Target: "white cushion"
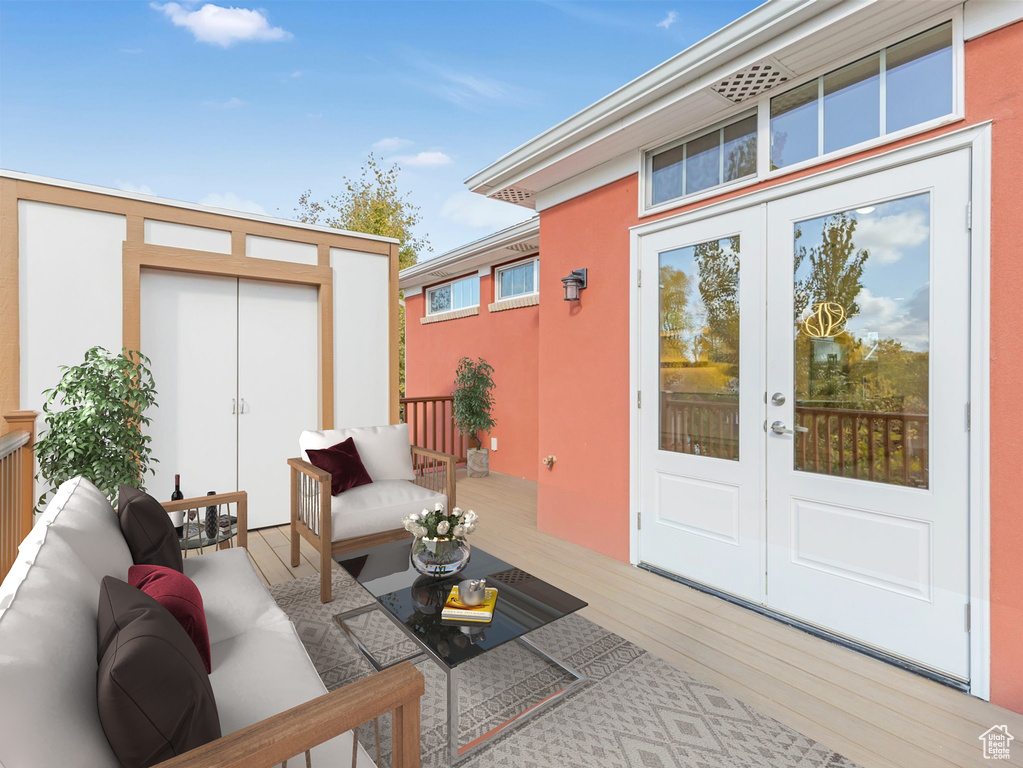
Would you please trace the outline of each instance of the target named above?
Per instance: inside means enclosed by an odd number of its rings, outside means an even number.
[[[286,615],[272,598],[262,583],[244,549],[236,547],[231,549],[209,552],[200,556],[184,558],[183,571],[195,584],[201,593],[211,645],[251,630],[288,620]]]
[[[61,766],[118,767],[118,762],[107,741],[97,713],[96,691],[97,663],[97,611],[99,584],[92,574],[92,565],[84,561],[66,540],[49,530],[42,547],[23,549],[7,579],[18,579],[16,586],[5,579],[3,591],[9,604],[0,614],[0,748],[0,765],[10,768],[57,768]],[[45,727],[47,723],[60,725],[56,730]]]
[[[287,621],[268,628],[253,630],[211,645],[212,672],[210,679],[216,700],[223,734],[229,734],[322,695],[327,691],[304,649],[300,639],[292,624]],[[346,733],[312,750],[312,765],[317,766],[351,766],[352,732]],[[373,768],[373,761],[360,744],[357,765],[361,768]],[[294,763],[304,765],[304,760],[300,759]]]
[[[87,479],[79,477],[62,484],[61,489],[73,483],[72,492],[56,513],[50,516],[49,507],[39,523],[48,525],[49,535],[58,535],[66,540],[87,565],[97,581],[108,575],[126,581],[128,568],[133,564],[132,555],[121,531],[119,518],[107,499],[99,489]]]
[[[392,426],[364,427],[319,431],[303,431],[298,441],[304,460],[309,461],[307,450],[326,449],[352,437],[366,470],[374,482],[382,480],[414,480],[414,475],[411,454],[408,425],[401,424]]]
[[[383,480],[347,490],[331,499],[332,527],[332,540],[336,541],[401,528],[401,519],[408,514],[426,509],[433,510],[437,501],[447,505],[447,495],[435,492],[404,480]]]

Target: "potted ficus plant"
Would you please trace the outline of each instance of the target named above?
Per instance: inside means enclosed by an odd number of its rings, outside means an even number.
[[[481,358],[475,361],[463,356],[456,367],[453,409],[453,418],[460,432],[474,441],[476,446],[467,450],[467,476],[476,478],[489,476],[489,454],[479,437],[479,432],[488,433],[495,426],[496,422],[492,415],[494,382],[493,378],[494,368]]]
[[[61,378],[57,386],[44,392],[43,416],[47,427],[35,448],[39,464],[38,478],[44,479],[49,488],[39,499],[37,511],[41,510],[47,497],[63,482],[78,475],[83,475],[96,485],[115,506],[119,486],[126,483],[143,489],[146,472],[154,474],[149,437],[143,431],[151,422],[145,412],[155,405],[156,392],[148,358],[136,351],[123,350],[116,355],[101,347],[93,347],[86,352],[83,363],[74,367],[61,366]]]

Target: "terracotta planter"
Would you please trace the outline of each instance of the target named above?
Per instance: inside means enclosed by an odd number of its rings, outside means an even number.
[[[481,478],[489,476],[489,453],[488,449],[469,449],[467,453],[467,462],[466,466],[467,472],[467,476],[471,478]]]

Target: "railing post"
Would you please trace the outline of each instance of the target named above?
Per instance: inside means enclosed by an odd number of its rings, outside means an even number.
[[[33,522],[33,512],[35,505],[35,488],[34,484],[35,464],[36,421],[38,414],[30,409],[25,411],[15,411],[4,415],[4,419],[9,426],[8,431],[25,431],[29,433],[29,440],[23,449],[21,487],[22,494],[20,523],[23,535],[27,535],[32,528]]]

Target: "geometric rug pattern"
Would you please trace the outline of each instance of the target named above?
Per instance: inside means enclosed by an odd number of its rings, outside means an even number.
[[[529,640],[588,678],[588,683],[516,730],[493,739],[459,765],[472,768],[857,768],[851,761],[734,698],[698,680],[575,613],[529,634]],[[464,745],[555,691],[571,679],[565,672],[515,643],[507,643],[461,666],[459,741]],[[374,602],[374,598],[344,571],[333,571],[333,602],[323,605],[319,600],[319,576],[311,576],[270,587],[271,594],[295,625],[327,689],[332,690],[372,673],[373,669],[338,626],[333,616]],[[415,662],[427,682],[421,707],[423,768],[447,768],[446,695],[445,676],[433,662],[423,657]],[[380,663],[399,660],[415,653],[415,646],[377,610],[349,621],[354,632]],[[387,717],[380,719],[380,766],[390,765],[390,724]],[[369,723],[360,729],[360,741],[375,758],[374,728]]]

